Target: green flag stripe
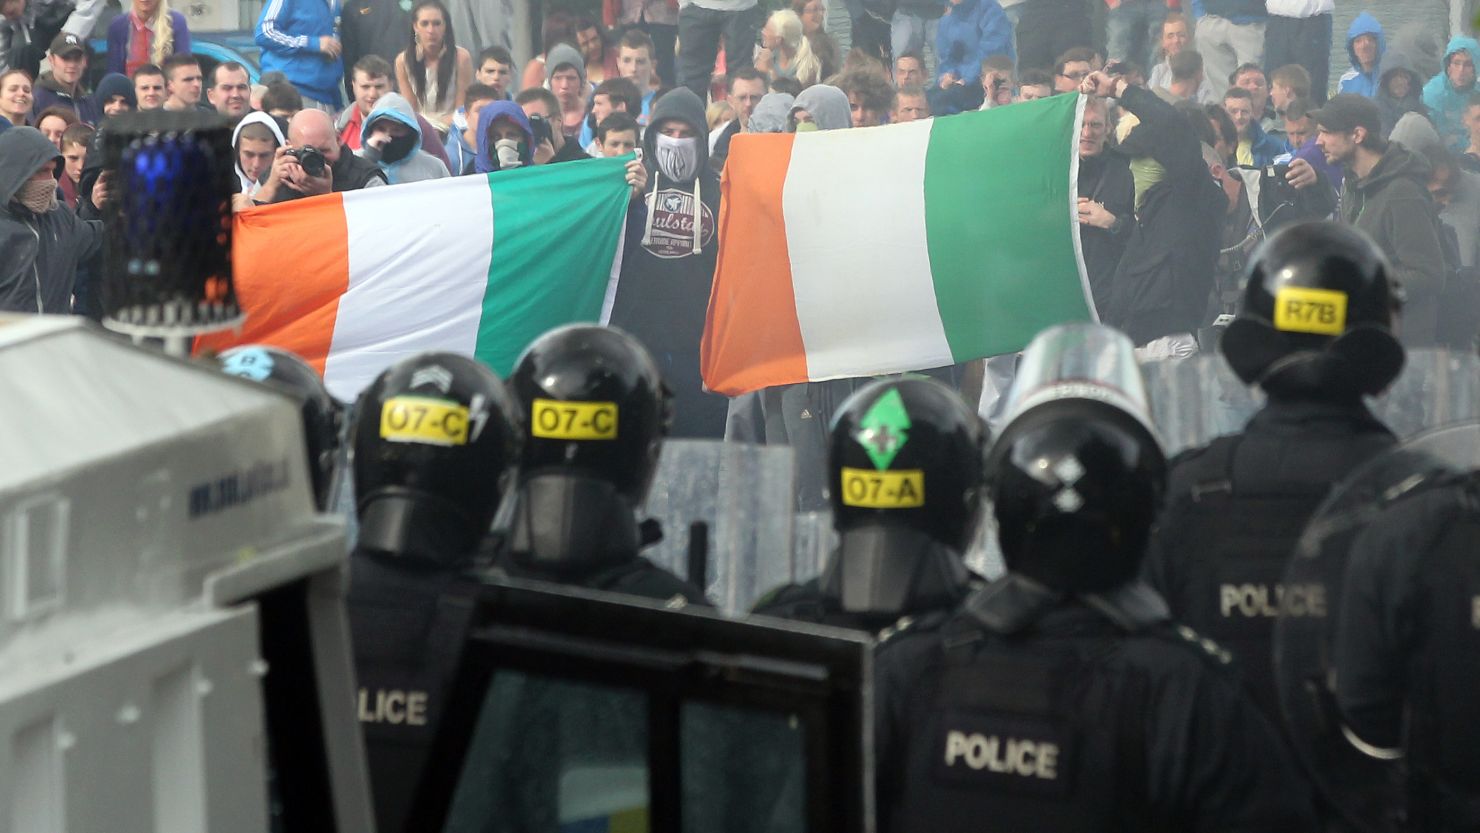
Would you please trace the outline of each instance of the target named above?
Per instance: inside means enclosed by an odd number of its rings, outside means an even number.
[[[587,160],[488,174],[494,217],[493,247],[474,356],[506,377],[525,346],[545,332],[566,323],[598,321],[605,297],[619,237],[623,232],[629,193],[622,174],[628,157]],[[561,205],[558,211],[530,211],[530,205],[555,201]]]
[[[986,111],[935,119],[927,152],[924,184],[927,245],[939,312],[952,354],[960,361],[1021,350],[1043,327],[1072,320],[1090,320],[1075,247],[1069,172],[1077,147],[1076,95],[1063,95]]]

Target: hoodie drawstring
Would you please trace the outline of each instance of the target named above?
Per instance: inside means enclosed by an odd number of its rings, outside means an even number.
[[[658,189],[658,184],[662,174],[660,167],[655,166],[654,170],[653,187],[651,193],[651,203],[648,207],[641,246],[648,247],[652,244],[652,229],[657,203],[656,196]]]
[[[702,232],[702,176],[696,175],[694,180],[692,254],[697,255],[702,254],[701,236]],[[655,167],[651,195],[651,205],[648,209],[644,227],[644,233],[641,243],[644,247],[649,247],[652,242],[652,230],[655,214],[658,206],[656,197],[658,190],[659,180],[662,175],[661,167]]]
[[[702,254],[701,240],[702,226],[702,201],[701,186],[702,176],[696,174],[694,183],[693,224],[693,244],[692,251],[694,255]]]

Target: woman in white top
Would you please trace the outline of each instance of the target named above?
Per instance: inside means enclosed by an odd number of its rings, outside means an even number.
[[[440,0],[417,0],[411,12],[413,26],[411,43],[395,60],[398,91],[444,138],[457,108],[463,107],[466,89],[472,82],[474,71],[469,50],[457,46],[448,11]]]

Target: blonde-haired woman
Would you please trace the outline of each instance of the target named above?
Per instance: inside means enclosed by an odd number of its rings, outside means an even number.
[[[108,27],[108,71],[131,77],[137,68],[146,64],[161,65],[170,55],[191,52],[191,41],[186,19],[180,12],[171,10],[167,0],[132,0],[130,11],[115,18]]]
[[[762,48],[758,53],[754,62],[756,69],[766,74],[773,80],[786,77],[795,78],[804,88],[820,82],[822,72],[821,63],[813,51],[809,41],[803,34],[803,24],[799,16],[788,8],[774,12],[770,17],[762,30]]]

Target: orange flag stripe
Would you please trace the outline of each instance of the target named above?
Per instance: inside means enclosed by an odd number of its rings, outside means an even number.
[[[719,235],[721,243],[701,348],[701,370],[707,388],[730,396],[787,381],[804,381],[808,378],[805,349],[797,314],[784,216],[782,195],[791,158],[793,136],[788,134],[738,135],[734,141],[745,146],[745,154],[732,153],[723,172]]]
[[[233,249],[234,282],[239,306],[251,312],[241,330],[202,336],[196,343],[196,351],[219,351],[241,344],[269,344],[300,355],[322,375],[332,340],[340,301],[349,284],[348,227],[340,193],[246,210],[235,215]],[[291,293],[280,292],[280,287],[293,283],[300,287]]]

